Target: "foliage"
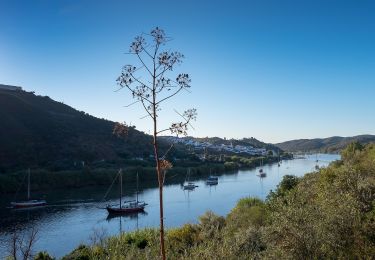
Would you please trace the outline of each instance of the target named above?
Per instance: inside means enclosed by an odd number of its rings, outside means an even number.
[[[56,259],[51,256],[46,252],[39,252],[34,258],[34,260],[53,260]]]
[[[291,175],[285,175],[280,183],[279,183],[275,192],[271,190],[268,196],[269,201],[270,200],[285,196],[287,192],[288,192],[294,188],[298,183],[299,179],[297,176]]]

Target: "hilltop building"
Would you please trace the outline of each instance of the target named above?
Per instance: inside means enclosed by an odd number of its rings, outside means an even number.
[[[22,91],[22,87],[9,85],[1,84],[0,85],[0,90],[5,90],[18,91]]]

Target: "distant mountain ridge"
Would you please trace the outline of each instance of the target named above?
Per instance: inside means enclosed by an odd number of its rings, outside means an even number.
[[[356,136],[350,137],[345,137],[335,136],[327,138],[303,139],[292,140],[280,143],[274,144],[278,147],[286,151],[291,152],[337,152],[345,148],[349,144],[353,142],[358,142],[364,144],[375,142],[375,135],[360,135]]]

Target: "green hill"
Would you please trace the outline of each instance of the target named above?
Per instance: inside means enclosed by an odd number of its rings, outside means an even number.
[[[348,137],[342,137],[336,136],[327,138],[307,139],[303,139],[293,140],[275,144],[278,147],[286,151],[291,152],[337,152],[343,149],[349,144],[353,142],[358,142],[364,144],[375,142],[375,135],[358,135],[360,136]]]
[[[127,139],[121,139],[113,135],[114,122],[97,118],[62,103],[57,102],[46,96],[39,96],[30,92],[20,91],[0,90],[0,172],[28,167],[37,167],[55,170],[68,169],[81,166],[83,161],[87,165],[98,163],[116,163],[136,157],[148,157],[152,154],[151,137],[131,127]]]

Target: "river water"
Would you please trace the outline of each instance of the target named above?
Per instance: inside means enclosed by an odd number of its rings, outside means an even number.
[[[44,193],[49,205],[39,209],[16,211],[7,208],[13,196],[2,196],[0,200],[0,260],[9,254],[9,243],[14,232],[26,236],[32,228],[37,229],[37,240],[33,248],[33,252],[46,251],[56,257],[61,257],[74,249],[81,243],[91,243],[94,232],[98,236],[107,236],[147,227],[158,227],[159,221],[158,188],[140,183],[139,199],[147,202],[145,213],[136,215],[108,218],[107,210],[103,209],[107,202],[101,201],[108,187],[93,187],[67,191],[63,190],[59,191]],[[175,227],[187,223],[196,223],[199,216],[209,210],[224,216],[229,213],[239,199],[248,196],[252,196],[265,199],[270,190],[274,190],[284,175],[291,175],[302,176],[306,173],[314,171],[317,157],[319,167],[326,167],[330,162],[339,159],[339,155],[331,154],[307,155],[302,159],[287,160],[282,162],[280,167],[276,164],[265,165],[264,170],[268,176],[262,179],[257,176],[258,169],[242,170],[227,173],[219,176],[219,184],[215,186],[207,186],[204,179],[193,180],[198,186],[194,191],[184,191],[179,184],[165,184],[164,193],[165,217],[165,223],[167,227]],[[135,199],[135,184],[124,184],[124,200]],[[110,203],[118,203],[118,190],[116,186],[109,195]]]

